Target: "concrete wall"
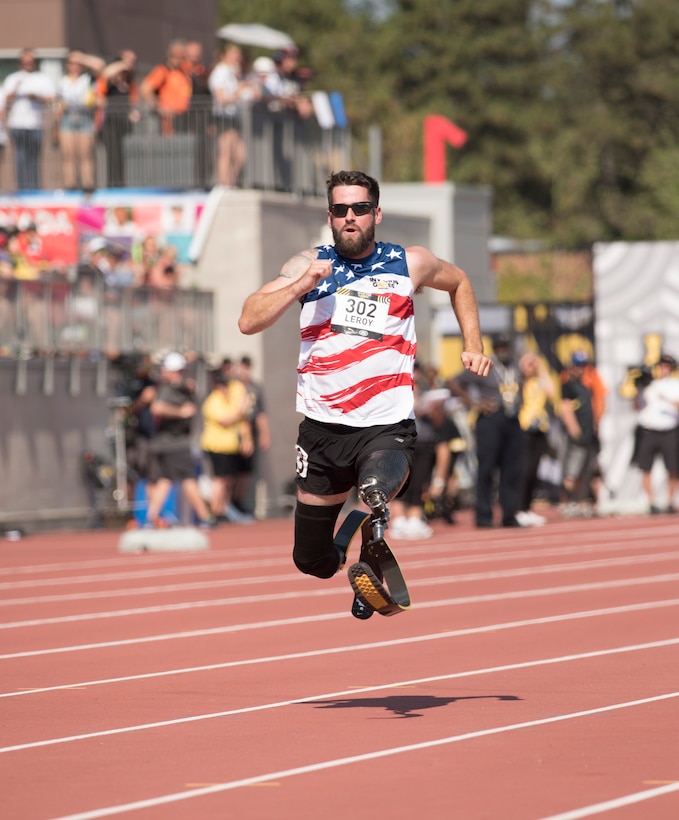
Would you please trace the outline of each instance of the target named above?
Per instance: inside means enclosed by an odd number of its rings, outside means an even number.
[[[458,265],[468,274],[473,285],[479,302],[494,303],[497,297],[495,280],[491,271],[489,245],[492,234],[492,189],[485,187],[467,187],[446,183],[436,184],[411,183],[407,184],[385,184],[382,188],[381,204],[385,212],[422,216],[428,219],[431,227],[428,239],[424,244],[439,256]],[[442,293],[432,293],[432,299],[437,306],[447,303],[447,296]]]
[[[47,525],[51,528],[67,523],[78,528],[86,523],[90,514],[89,499],[81,475],[81,454],[88,449],[101,453],[106,453],[106,429],[110,414],[107,404],[107,389],[100,390],[102,374],[93,362],[74,360],[55,361],[51,391],[44,392],[50,381],[48,360],[36,359],[27,362],[0,359],[0,477],[0,531],[18,526],[28,531]]]

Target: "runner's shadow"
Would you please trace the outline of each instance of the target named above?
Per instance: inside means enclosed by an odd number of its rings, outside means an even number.
[[[414,718],[423,716],[422,712],[430,709],[439,708],[463,700],[490,699],[502,701],[515,701],[522,700],[518,696],[508,695],[441,697],[422,695],[390,695],[385,697],[357,698],[351,698],[312,702],[304,702],[305,705],[311,705],[319,709],[340,709],[363,708],[381,709],[391,713],[397,718]]]

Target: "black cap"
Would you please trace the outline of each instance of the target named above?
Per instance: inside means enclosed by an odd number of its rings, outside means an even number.
[[[658,364],[665,364],[669,365],[674,368],[677,364],[676,359],[672,355],[668,354],[662,354],[659,359]]]

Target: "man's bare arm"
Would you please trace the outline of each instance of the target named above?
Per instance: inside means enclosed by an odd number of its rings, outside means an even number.
[[[282,267],[279,275],[276,279],[266,283],[246,299],[238,323],[240,331],[248,336],[257,333],[273,325],[288,308],[307,293],[314,289],[321,280],[331,274],[332,268],[330,260],[317,260],[317,249],[304,250],[290,259]]]
[[[448,292],[452,306],[461,330],[464,348],[461,358],[464,368],[482,376],[488,376],[492,367],[492,362],[484,353],[476,298],[470,281],[467,275],[462,269],[451,263],[437,257],[427,249],[420,246],[414,246],[406,249],[406,257],[411,278],[416,291],[425,286]]]

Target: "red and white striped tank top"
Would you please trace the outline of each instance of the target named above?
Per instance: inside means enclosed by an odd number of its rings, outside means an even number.
[[[413,288],[407,267],[404,248],[390,243],[378,243],[370,256],[358,261],[340,257],[331,245],[319,247],[318,259],[332,259],[333,273],[304,298],[300,320],[301,336],[296,409],[307,417],[323,422],[359,427],[396,423],[404,419],[414,418],[413,384],[413,368],[416,352]]]

